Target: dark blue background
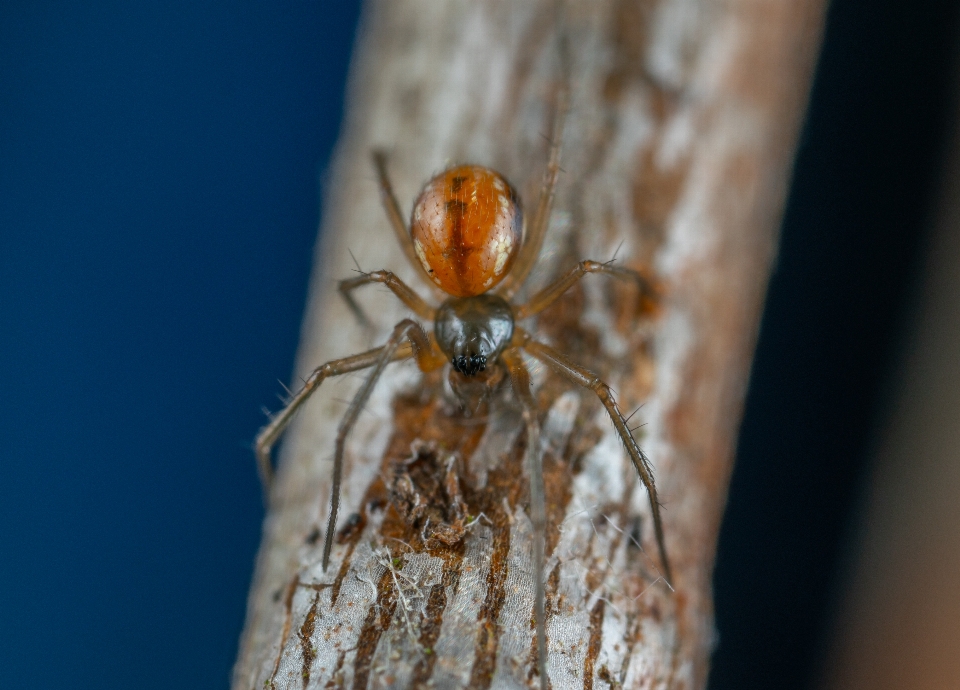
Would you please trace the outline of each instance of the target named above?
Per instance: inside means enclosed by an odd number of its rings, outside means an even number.
[[[321,180],[341,119],[346,71],[360,3],[289,0],[215,2],[6,2],[0,8],[0,519],[0,686],[30,688],[226,688],[237,647],[263,511],[249,443],[292,368],[316,234]]]
[[[948,126],[953,126],[960,3],[952,0],[833,0],[784,218],[777,266],[770,282],[719,547],[714,580],[716,623],[720,638],[710,675],[710,690],[799,689],[814,687],[829,640],[833,598],[841,595],[844,538],[870,458],[872,433],[884,415],[885,389],[903,339],[910,294],[917,279],[918,256],[930,228]]]
[[[348,56],[358,17],[358,3],[306,1],[13,3],[0,4],[0,547],[0,686],[11,687],[121,688],[226,687],[235,654],[263,511],[249,443],[292,367],[316,233],[321,181],[339,125]],[[788,206],[780,255],[761,334],[715,577],[719,638],[711,689],[806,687],[819,659],[840,544],[894,349],[939,167],[957,4],[940,0],[834,0]]]

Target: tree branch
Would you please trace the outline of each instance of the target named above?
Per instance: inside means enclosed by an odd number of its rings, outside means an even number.
[[[605,378],[627,414],[642,405],[630,421],[654,466],[676,583],[673,593],[661,578],[646,495],[596,396],[581,393],[542,368],[532,367],[541,416],[548,515],[547,554],[548,669],[553,688],[704,687],[713,635],[710,584],[714,552],[762,301],[776,245],[776,233],[824,9],[822,0],[632,1],[566,2],[562,24],[569,40],[572,91],[556,206],[532,289],[587,258],[639,269],[660,293],[654,305],[632,286],[590,275],[529,326],[538,336]],[[512,687],[536,682],[531,542],[519,407],[506,385],[480,413],[467,417],[446,396],[441,373],[422,377],[410,363],[389,369],[348,442],[340,527],[329,571],[320,568],[321,534],[328,508],[330,463],[336,427],[357,378],[332,379],[302,411],[284,446],[233,684],[237,690],[267,687]],[[329,182],[327,210],[297,368],[300,377],[325,361],[378,345],[407,311],[391,295],[372,289],[358,298],[375,317],[376,337],[368,341],[336,293],[335,280],[349,276],[355,258],[363,270],[388,269],[430,295],[397,246],[380,203],[369,151],[383,147],[404,214],[424,181],[451,162],[475,162],[496,168],[514,182],[531,212],[547,159],[549,120],[558,82],[556,3],[545,0],[518,2],[370,2],[355,56],[346,125]]]

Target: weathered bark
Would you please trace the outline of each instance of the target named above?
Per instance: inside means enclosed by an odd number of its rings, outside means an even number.
[[[824,9],[822,0],[653,0],[567,2],[563,19],[569,38],[573,88],[555,211],[534,285],[585,259],[616,259],[655,279],[663,297],[653,314],[631,289],[591,276],[539,319],[534,332],[606,378],[626,411],[638,407],[639,439],[655,465],[676,591],[660,580],[647,498],[597,400],[535,367],[544,434],[548,516],[548,668],[553,687],[703,687],[713,638],[710,575],[757,324],[776,243],[776,232]],[[285,442],[234,678],[234,687],[515,687],[536,682],[530,530],[520,416],[508,386],[493,399],[489,413],[467,418],[448,400],[440,377],[421,377],[408,362],[391,367],[348,443],[340,535],[327,573],[320,562],[334,432],[357,377],[327,382],[301,415]],[[351,274],[355,259],[364,270],[387,268],[419,287],[417,271],[405,264],[381,209],[368,151],[388,147],[397,194],[408,209],[421,184],[449,162],[470,161],[495,167],[513,181],[532,210],[546,158],[548,124],[559,73],[555,2],[444,2],[371,2],[357,49],[345,129],[331,177],[323,237],[296,370],[300,378],[322,362],[369,348],[406,314],[393,297],[373,289],[361,298],[375,316],[377,335],[368,340],[339,299],[334,282]],[[408,522],[402,499],[415,492],[428,501],[432,526],[459,525],[448,477],[458,480],[465,513],[480,517],[449,546]],[[394,484],[399,472],[411,480],[406,496]]]

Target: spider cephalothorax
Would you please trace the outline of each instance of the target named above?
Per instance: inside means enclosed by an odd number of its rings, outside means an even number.
[[[530,516],[534,529],[535,614],[541,686],[547,688],[544,589],[545,504],[537,411],[522,350],[577,385],[593,391],[604,406],[650,498],[654,534],[666,578],[671,580],[657,496],[650,463],[633,437],[608,385],[516,324],[544,310],[587,273],[599,273],[636,283],[647,298],[653,295],[648,284],[636,271],[586,260],[521,304],[511,302],[535,263],[546,231],[557,177],[562,116],[557,118],[547,173],[530,227],[525,227],[519,197],[503,176],[483,166],[460,165],[432,177],[416,200],[408,229],[393,192],[382,153],[374,155],[386,212],[407,259],[449,297],[435,309],[389,270],[368,273],[340,282],[340,292],[361,322],[370,323],[351,295],[353,289],[372,283],[383,283],[419,318],[434,325],[430,336],[419,322],[407,318],[396,325],[385,345],[369,351],[327,363],[316,369],[288,405],[261,430],[256,443],[258,462],[266,484],[272,475],[270,451],[294,414],[327,377],[368,368],[372,371],[353,399],[339,427],[335,443],[331,501],[323,554],[323,569],[328,566],[336,528],[345,441],[385,367],[392,361],[414,357],[421,371],[430,372],[448,364],[466,387],[495,387],[506,370],[521,406],[527,434],[526,449],[530,486]]]
[[[485,370],[487,363],[496,361],[513,336],[514,324],[512,309],[506,301],[495,295],[483,294],[474,297],[452,298],[445,301],[437,311],[434,321],[434,333],[439,348],[447,357],[456,371],[467,376],[472,376]]]

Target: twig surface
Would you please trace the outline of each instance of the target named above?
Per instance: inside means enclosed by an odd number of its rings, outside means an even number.
[[[654,466],[675,580],[673,593],[660,578],[646,496],[598,401],[533,366],[546,452],[548,665],[553,688],[703,688],[714,638],[709,580],[765,286],[776,249],[776,233],[824,11],[823,0],[662,0],[566,2],[572,92],[555,213],[532,285],[537,286],[583,259],[616,260],[649,276],[662,294],[656,306],[640,300],[633,287],[591,275],[530,326],[544,339],[606,378],[627,413],[642,405],[630,422]],[[321,569],[322,529],[328,509],[330,461],[337,423],[359,382],[356,375],[330,380],[304,409],[284,445],[233,683],[234,688],[524,687],[535,683],[530,534],[520,412],[506,386],[485,414],[468,418],[451,406],[440,376],[422,378],[411,363],[392,365],[348,441],[340,529],[329,571]],[[550,114],[558,76],[555,2],[544,0],[513,2],[385,0],[369,3],[356,52],[345,128],[329,181],[327,210],[297,368],[299,378],[323,362],[377,345],[407,313],[391,295],[374,287],[359,297],[376,324],[372,342],[337,295],[336,280],[351,276],[355,259],[363,270],[389,269],[431,295],[398,248],[378,199],[370,149],[384,147],[404,214],[425,180],[452,162],[475,162],[495,168],[512,180],[531,210],[545,163]]]

